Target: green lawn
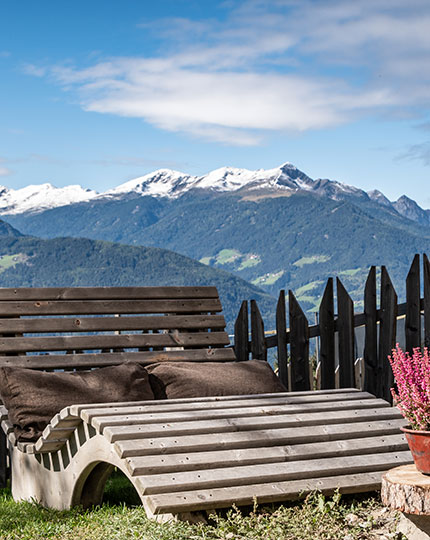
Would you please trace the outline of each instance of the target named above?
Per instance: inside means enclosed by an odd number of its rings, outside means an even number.
[[[147,519],[141,506],[137,506],[137,496],[132,487],[124,477],[117,477],[108,482],[105,492],[105,501],[102,506],[86,511],[78,508],[68,511],[56,511],[42,508],[38,504],[13,502],[9,490],[0,490],[0,540],[39,540],[43,539],[70,540],[121,540],[131,539],[154,540],[295,540],[362,539],[380,538],[381,531],[385,534],[394,532],[398,515],[384,511],[377,496],[355,499],[336,494],[330,499],[317,493],[311,494],[306,500],[281,506],[261,507],[240,511],[234,508],[229,511],[214,513],[206,524],[190,524],[178,521],[172,521],[162,524]],[[401,536],[394,534],[388,537],[400,540]]]

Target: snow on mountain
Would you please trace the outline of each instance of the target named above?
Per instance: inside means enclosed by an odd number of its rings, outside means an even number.
[[[424,210],[405,195],[392,204],[378,189],[367,193],[363,190],[343,183],[326,179],[312,179],[288,161],[279,167],[267,170],[261,169],[256,170],[228,167],[223,167],[201,176],[195,176],[167,169],[161,169],[129,181],[100,194],[93,190],[85,189],[78,185],[73,185],[62,188],[57,188],[48,183],[40,185],[32,185],[16,190],[0,186],[0,214],[36,213],[48,209],[80,202],[135,196],[148,196],[175,199],[194,189],[218,192],[245,192],[259,190],[263,192],[283,191],[298,192],[304,191],[335,200],[351,200],[372,201],[395,210],[401,215],[422,224],[430,225],[430,210]]]
[[[78,185],[72,185],[61,188],[57,188],[48,183],[40,185],[30,185],[20,189],[15,190],[0,186],[0,214],[17,214],[27,212],[39,212],[51,208],[68,205],[74,203],[88,201],[99,194],[95,191],[85,189]]]
[[[382,206],[392,207],[392,203],[389,200],[383,193],[376,189],[368,192],[367,193],[370,199],[379,204],[384,205]]]

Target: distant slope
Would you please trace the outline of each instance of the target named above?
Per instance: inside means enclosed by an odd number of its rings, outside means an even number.
[[[58,238],[50,240],[44,240],[28,237],[0,237],[0,286],[5,287],[34,286],[125,286],[210,285],[218,287],[230,333],[242,300],[253,298],[258,300],[260,308],[268,320],[273,319],[274,299],[243,280],[224,271],[208,267],[186,257],[165,249],[137,247],[79,238]]]
[[[284,196],[268,191],[257,194],[246,191],[223,193],[199,192],[190,192],[175,200],[138,196],[85,203],[57,208],[38,214],[14,216],[12,222],[33,234],[51,236],[59,234],[78,235],[148,246],[160,246],[202,261],[206,264],[232,272],[275,296],[281,288],[296,290],[304,309],[315,309],[327,277],[339,275],[355,300],[361,302],[365,278],[370,265],[387,265],[401,297],[404,292],[404,277],[415,252],[430,252],[430,229],[423,227],[372,201],[335,200],[302,191]]]
[[[0,220],[0,237],[19,237],[23,236],[21,232],[16,229],[9,224],[2,220]]]

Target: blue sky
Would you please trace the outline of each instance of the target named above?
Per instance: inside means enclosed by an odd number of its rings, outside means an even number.
[[[289,160],[313,178],[329,178],[369,190],[377,187],[393,200],[405,193],[429,209],[430,135],[430,2],[426,0],[317,0],[227,0],[223,1],[165,0],[100,0],[66,2],[22,0],[18,2],[0,1],[0,184],[13,188],[48,182],[59,187],[77,183],[100,192],[159,168],[171,168],[193,174],[203,174],[218,167],[273,168]]]

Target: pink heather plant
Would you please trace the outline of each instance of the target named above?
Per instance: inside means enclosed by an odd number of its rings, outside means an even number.
[[[389,358],[391,364],[398,390],[398,394],[393,387],[391,391],[395,405],[397,406],[401,413],[409,422],[411,429],[418,430],[430,430],[430,357],[428,349],[424,348],[423,354],[419,348],[414,348],[412,358],[408,352],[403,352],[398,343]]]

